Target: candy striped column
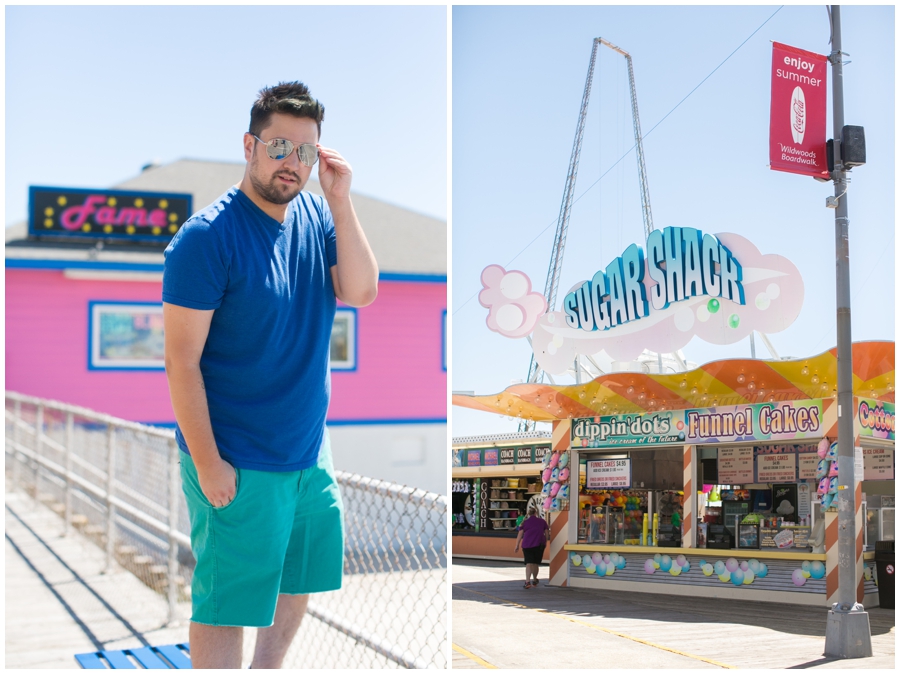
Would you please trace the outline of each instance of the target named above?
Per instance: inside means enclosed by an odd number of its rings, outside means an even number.
[[[698,512],[696,491],[698,482],[697,475],[697,448],[692,445],[685,445],[683,451],[683,494],[682,547],[689,548],[696,547],[696,529],[695,520]]]
[[[826,605],[829,606],[838,601],[838,583],[839,571],[838,548],[838,513],[836,507],[830,507],[825,513],[826,580]]]
[[[838,601],[838,582],[839,568],[838,545],[838,515],[837,508],[830,508],[825,514],[826,530],[825,542],[826,548],[826,566],[827,572],[826,581],[827,605],[829,606]],[[854,478],[855,525],[856,533],[855,558],[854,562],[857,582],[856,601],[862,604],[864,597],[863,560],[863,542],[864,538],[862,508],[862,481]],[[854,428],[854,456],[856,456],[857,449],[860,445],[860,439],[857,428]]]
[[[549,558],[550,562],[550,585],[563,587],[567,585],[568,566],[567,561],[567,553],[564,547],[568,542],[568,529],[569,509],[550,514],[550,527],[551,533]],[[571,420],[561,420],[553,423],[552,440],[552,451],[569,451]],[[570,478],[570,502],[578,503],[578,485]],[[571,468],[569,472],[576,473]]]

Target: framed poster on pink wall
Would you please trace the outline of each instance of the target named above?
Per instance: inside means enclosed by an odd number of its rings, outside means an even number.
[[[89,301],[88,370],[164,370],[163,308],[161,303]]]

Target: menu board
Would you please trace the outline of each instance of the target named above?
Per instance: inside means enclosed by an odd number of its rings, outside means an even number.
[[[799,484],[797,487],[797,517],[802,520],[810,515],[811,503],[810,485],[806,484]]]
[[[586,462],[586,489],[604,489],[631,488],[631,459],[605,459],[603,460],[590,460]]]
[[[867,447],[863,448],[864,472],[863,480],[894,480],[894,450],[891,448],[871,448]]]
[[[717,480],[719,484],[737,485],[748,484],[754,482],[753,467],[753,447],[720,447],[718,451],[718,476]]]
[[[813,480],[816,478],[816,474],[819,458],[817,453],[802,453],[798,455],[798,466],[799,472],[798,479],[802,481],[805,480]]]
[[[759,454],[757,457],[757,477],[756,482],[765,483],[788,482],[795,482],[797,478],[797,455],[793,453],[779,453],[777,454]]]
[[[811,529],[807,527],[790,526],[777,528],[761,527],[759,531],[759,545],[760,549],[800,549],[807,548]]]

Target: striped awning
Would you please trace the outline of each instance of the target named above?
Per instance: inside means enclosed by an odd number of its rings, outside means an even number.
[[[816,399],[836,396],[837,368],[837,352],[835,348],[813,357],[790,360],[731,359],[711,362],[687,372],[662,375],[626,372],[606,374],[586,383],[567,386],[555,386],[544,384],[516,384],[497,394],[478,396],[453,394],[453,405],[497,414],[537,421],[552,421],[561,419],[745,404],[772,401]],[[894,341],[853,343],[853,395],[894,403]]]

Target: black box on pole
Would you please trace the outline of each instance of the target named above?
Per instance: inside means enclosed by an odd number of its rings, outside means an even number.
[[[841,149],[841,157],[845,168],[851,168],[864,165],[866,162],[866,150],[864,130],[863,126],[855,126],[847,125],[842,128]]]

